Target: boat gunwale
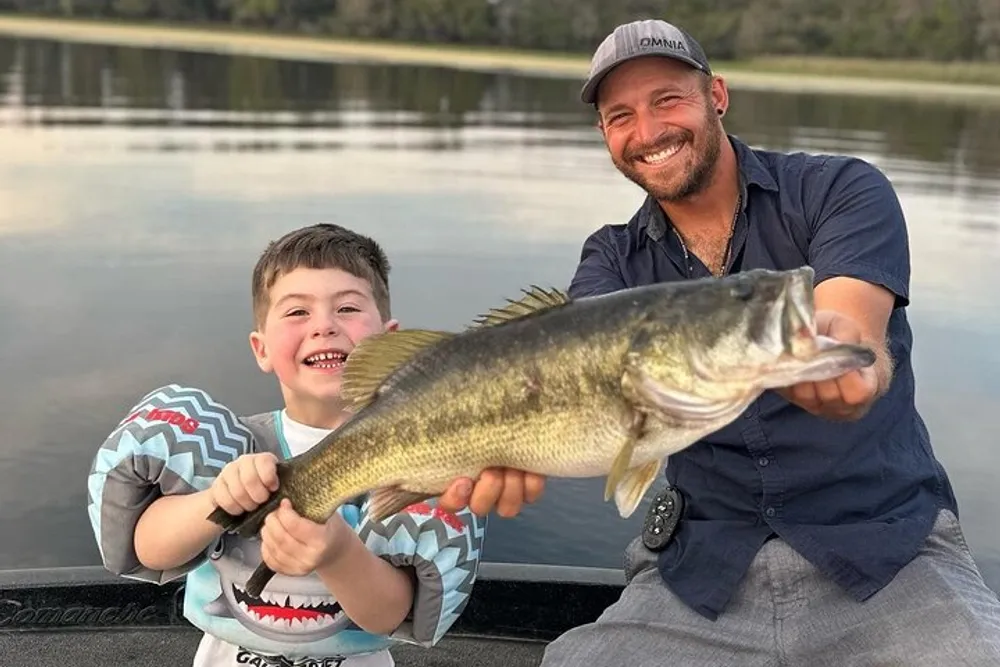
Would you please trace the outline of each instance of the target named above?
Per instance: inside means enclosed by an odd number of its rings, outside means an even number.
[[[169,582],[157,583],[116,575],[99,566],[64,567],[0,570],[0,634],[29,633],[95,632],[127,629],[168,630],[194,627],[183,615],[185,580],[183,576]],[[593,621],[619,598],[625,583],[622,570],[597,567],[485,562],[480,564],[478,576],[467,605],[446,636],[466,637],[527,642],[549,642],[570,629]]]

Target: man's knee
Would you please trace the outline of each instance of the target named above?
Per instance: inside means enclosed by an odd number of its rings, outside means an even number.
[[[973,666],[1000,665],[1000,600],[995,592],[987,587],[966,544],[957,518],[949,512],[942,510],[922,550],[873,601],[877,601],[888,633],[895,636],[893,642],[904,653],[900,656],[916,665],[956,664]]]

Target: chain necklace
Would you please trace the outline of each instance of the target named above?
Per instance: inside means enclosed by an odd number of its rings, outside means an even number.
[[[743,196],[741,191],[736,205],[727,241],[725,257],[720,268],[720,275],[724,274],[731,258],[732,247],[732,243],[735,233],[735,229],[742,206]],[[684,255],[685,264],[689,277],[693,267],[690,260],[690,254],[686,244],[683,238],[672,224],[671,228],[678,239],[681,245]],[[710,272],[714,274],[710,268]]]

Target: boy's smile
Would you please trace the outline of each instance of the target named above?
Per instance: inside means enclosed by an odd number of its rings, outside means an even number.
[[[340,398],[341,375],[348,355],[360,341],[368,336],[397,326],[394,321],[383,323],[368,281],[339,269],[319,269],[299,268],[279,277],[270,290],[270,304],[263,325],[250,335],[250,342],[260,369],[277,375],[290,417],[318,426],[317,420],[335,425],[342,420],[343,407]]]
[[[344,350],[329,348],[311,354],[304,359],[303,363],[310,368],[321,371],[338,372],[342,369],[343,365],[346,361],[349,352]]]

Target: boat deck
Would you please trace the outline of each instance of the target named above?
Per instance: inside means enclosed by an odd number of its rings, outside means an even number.
[[[0,572],[0,667],[154,667],[190,665],[201,634],[182,617],[183,583],[173,582],[160,586],[117,578],[97,567]],[[483,563],[468,606],[445,638],[433,648],[404,645],[391,649],[398,667],[534,667],[540,663],[546,643],[571,628],[593,620],[619,597],[624,582],[621,571],[591,568]]]
[[[0,663],[5,667],[135,667],[191,666],[200,635],[193,628],[162,628],[153,630],[95,630],[91,631],[0,633]],[[535,667],[541,662],[545,642],[463,636],[447,637],[431,649],[412,646],[402,646],[392,650],[397,667]]]

